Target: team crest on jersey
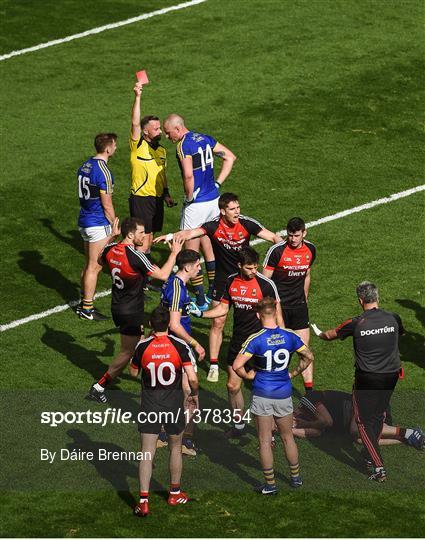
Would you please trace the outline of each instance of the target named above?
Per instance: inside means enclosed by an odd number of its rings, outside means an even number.
[[[256,289],[252,289],[252,296],[257,296],[257,292]]]
[[[310,260],[310,256],[308,255],[306,255],[306,260],[309,261]]]
[[[239,234],[239,238],[243,239],[244,237],[243,232],[239,231],[238,236]]]

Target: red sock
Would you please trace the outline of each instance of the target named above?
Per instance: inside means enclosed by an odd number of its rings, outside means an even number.
[[[147,501],[149,497],[149,493],[148,492],[140,491],[139,493],[140,501],[138,502],[143,502]]]
[[[112,380],[111,376],[107,373],[109,372],[105,372],[105,374],[99,379],[98,384],[103,387],[106,387]]]
[[[218,358],[210,358],[210,364],[213,365],[217,365],[218,363]]]
[[[304,382],[304,387],[306,392],[308,391],[312,391],[313,389],[313,381],[311,382]]]

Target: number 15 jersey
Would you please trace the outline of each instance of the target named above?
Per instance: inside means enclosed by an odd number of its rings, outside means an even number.
[[[78,226],[84,228],[108,225],[110,224],[104,212],[100,197],[100,193],[113,194],[114,178],[106,163],[103,159],[99,159],[92,157],[83,163],[83,165],[79,168],[77,173],[78,185],[78,192],[80,204],[80,210]]]

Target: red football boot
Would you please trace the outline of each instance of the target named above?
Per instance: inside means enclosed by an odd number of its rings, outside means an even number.
[[[185,504],[189,499],[188,495],[182,491],[178,492],[180,493],[169,493],[168,502],[169,505],[175,506],[181,504]]]
[[[149,513],[149,505],[148,501],[143,501],[145,502],[140,502],[134,507],[133,512],[135,516],[140,517],[146,517]]]

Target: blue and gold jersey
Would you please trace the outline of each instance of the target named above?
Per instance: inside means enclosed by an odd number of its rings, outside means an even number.
[[[109,222],[105,215],[100,197],[101,192],[109,194],[113,193],[114,178],[106,163],[103,159],[99,159],[92,157],[83,163],[83,165],[79,168],[77,173],[78,185],[78,193],[80,204],[80,210],[78,226],[85,228],[99,226],[109,225]]]
[[[161,297],[161,304],[171,311],[181,312],[181,324],[188,334],[191,335],[191,324],[189,312],[190,300],[188,289],[181,279],[173,273],[164,284],[162,288]]]
[[[292,396],[292,386],[288,370],[288,366],[293,352],[302,350],[306,347],[298,335],[292,332],[277,327],[274,329],[263,329],[249,337],[242,346],[240,353],[249,356],[253,356],[254,363],[254,367],[257,372],[253,381],[252,394],[258,396],[273,399],[283,399]]]
[[[191,156],[192,160],[194,180],[194,202],[203,202],[213,200],[219,197],[219,193],[218,189],[215,185],[214,172],[214,157],[213,150],[217,143],[215,139],[208,135],[188,131],[177,145],[177,157],[180,168],[182,171],[181,160],[187,156]]]

